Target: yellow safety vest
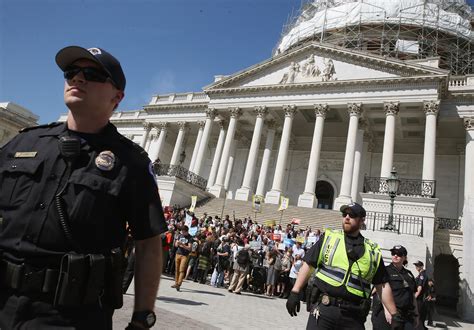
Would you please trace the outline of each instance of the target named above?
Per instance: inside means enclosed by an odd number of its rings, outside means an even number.
[[[322,281],[334,287],[346,286],[347,291],[357,296],[364,298],[370,297],[371,283],[381,260],[381,252],[379,246],[367,239],[364,240],[365,251],[362,257],[353,263],[351,267],[347,255],[343,232],[339,230],[335,231],[327,229],[319,256],[318,267],[315,271],[315,276]]]

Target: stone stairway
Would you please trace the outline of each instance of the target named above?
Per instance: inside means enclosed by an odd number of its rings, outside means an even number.
[[[259,224],[263,224],[267,220],[275,220],[277,226],[281,222],[282,226],[290,223],[292,218],[297,218],[301,220],[300,227],[310,226],[313,230],[327,228],[340,229],[342,220],[341,213],[337,211],[323,209],[309,208],[290,206],[283,212],[283,216],[278,209],[278,205],[268,204],[262,204],[262,212],[255,214],[252,209],[252,202],[234,200],[219,198],[212,198],[206,203],[195,209],[196,216],[199,217],[206,213],[211,216],[219,216],[228,214],[232,220],[234,214],[236,219],[247,217],[251,217],[254,221],[256,214],[256,219]],[[223,206],[225,210],[222,212]]]

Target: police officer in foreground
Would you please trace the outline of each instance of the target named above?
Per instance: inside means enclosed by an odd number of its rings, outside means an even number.
[[[127,222],[136,241],[135,292],[134,311],[128,329],[152,328],[156,318],[153,310],[161,272],[161,233],[167,230],[158,190],[147,154],[139,147],[118,133],[108,120],[123,98],[126,80],[119,61],[105,50],[98,48],[86,49],[72,45],[59,51],[55,60],[65,76],[64,101],[69,110],[66,123],[55,123],[24,129],[0,150],[0,329],[112,329],[112,315],[114,310],[122,306],[123,249]]]
[[[415,298],[416,286],[415,278],[411,271],[404,267],[407,263],[407,252],[406,248],[400,245],[396,245],[391,249],[392,261],[386,268],[390,278],[389,282],[391,287],[396,307],[401,317],[400,328],[405,330],[414,329],[418,326],[419,321],[417,307]],[[374,329],[390,329],[391,327],[386,320],[385,314],[387,313],[387,309],[383,307],[377,294],[374,295],[371,320]]]
[[[304,256],[303,263],[294,286],[287,301],[286,307],[291,316],[296,316],[300,309],[300,292],[309,279],[307,295],[307,308],[310,313],[306,329],[364,329],[364,325],[370,306],[371,284],[375,285],[376,289],[388,311],[387,322],[395,324],[398,317],[394,303],[387,273],[381,257],[380,249],[376,244],[365,238],[360,234],[360,230],[365,221],[366,211],[361,205],[354,203],[340,207],[343,218],[341,231],[327,229],[319,241]]]

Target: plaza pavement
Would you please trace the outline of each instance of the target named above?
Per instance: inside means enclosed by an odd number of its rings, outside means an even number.
[[[306,311],[306,305],[302,304],[300,314],[296,317],[290,317],[285,308],[285,300],[244,292],[240,295],[233,294],[222,288],[214,288],[209,285],[204,285],[188,281],[183,282],[180,293],[170,287],[174,282],[173,278],[163,275],[160,285],[159,294],[155,307],[155,311],[157,315],[157,322],[153,329],[207,329],[211,330],[224,329],[305,329],[308,315]],[[134,293],[133,282],[124,298],[124,307],[116,312],[114,316],[114,329],[124,329],[128,323],[132,313]],[[474,325],[465,323],[450,317],[442,315],[435,319],[437,328],[460,329],[474,329]],[[366,325],[366,329],[372,329],[369,316]]]

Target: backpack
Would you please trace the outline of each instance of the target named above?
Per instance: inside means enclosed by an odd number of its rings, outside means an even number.
[[[250,257],[248,251],[245,249],[241,249],[243,250],[238,251],[236,258],[237,263],[241,266],[244,267],[245,267],[249,264],[250,260]]]
[[[281,260],[282,261],[280,256],[278,254],[276,257],[275,255],[274,269],[278,271],[281,271],[282,269],[282,264]]]

